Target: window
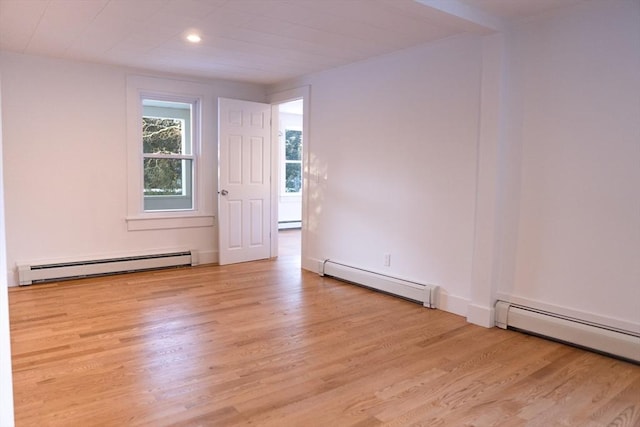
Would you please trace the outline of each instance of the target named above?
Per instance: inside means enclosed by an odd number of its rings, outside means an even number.
[[[194,209],[194,173],[196,165],[196,158],[194,154],[194,121],[196,102],[179,102],[170,100],[142,98],[142,130],[143,196],[144,211],[157,211],[190,210]]]
[[[285,153],[284,166],[284,190],[285,194],[300,194],[302,187],[302,131],[286,129],[284,137],[284,149]]]
[[[175,229],[202,227],[213,227],[215,223],[214,209],[215,175],[217,169],[201,165],[215,165],[215,128],[210,121],[203,121],[201,117],[212,117],[215,94],[209,85],[198,83],[152,77],[131,75],[127,77],[127,180],[127,211],[126,222],[128,231]]]

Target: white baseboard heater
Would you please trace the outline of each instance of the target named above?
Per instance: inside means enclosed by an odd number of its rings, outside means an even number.
[[[498,301],[495,306],[496,326],[505,329],[512,329],[548,338],[572,345],[602,353],[640,364],[640,334],[609,327],[524,306],[510,303],[505,301]]]
[[[47,263],[35,265],[18,265],[19,286],[37,283],[64,280],[95,276],[174,267],[195,265],[194,258],[192,251],[177,252],[136,256],[57,263]]]
[[[386,293],[402,297],[406,299],[418,302],[429,308],[436,308],[437,304],[437,298],[438,286],[417,283],[389,276],[350,266],[327,259],[320,263],[319,274],[322,276],[328,276]]]

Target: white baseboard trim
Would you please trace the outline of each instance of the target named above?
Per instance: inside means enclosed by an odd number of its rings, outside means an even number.
[[[219,252],[217,251],[197,251],[198,253],[198,259],[197,264],[192,264],[194,265],[215,264],[219,263]]]
[[[492,307],[487,307],[474,304],[469,304],[467,309],[467,313],[466,317],[468,322],[477,325],[488,328],[495,327],[495,309]]]
[[[318,274],[322,273],[321,272],[321,267],[323,260],[318,259],[314,258],[306,257],[307,258],[302,258],[301,263],[301,268],[308,271]]]
[[[17,273],[13,271],[8,271],[7,276],[7,286],[10,287],[18,287],[19,285],[17,277]]]
[[[441,286],[437,308],[444,311],[461,316],[466,317],[468,312],[469,300],[461,297],[449,294]]]

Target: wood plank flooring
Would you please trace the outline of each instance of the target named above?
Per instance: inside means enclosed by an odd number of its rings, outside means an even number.
[[[278,254],[279,258],[286,257],[300,257],[301,249],[301,229],[285,229],[279,231],[279,235],[278,240],[279,241]]]
[[[299,270],[299,257],[286,256],[278,259],[223,267],[210,266],[124,275],[10,289],[10,299],[16,426],[378,426],[640,426],[640,366],[510,331],[483,328],[467,324],[464,318]]]

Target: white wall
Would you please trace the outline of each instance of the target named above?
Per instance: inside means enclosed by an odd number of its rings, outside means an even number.
[[[311,85],[309,144],[304,149],[310,151],[307,217],[303,218],[307,240],[305,258],[306,268],[317,269],[314,260],[329,258],[382,273],[439,285],[443,290],[441,308],[465,315],[470,291],[475,195],[476,159],[481,55],[479,37],[462,37],[408,50],[310,76],[289,85]],[[383,267],[384,253],[391,253],[391,267]]]
[[[0,86],[0,426],[6,427],[10,427],[14,425],[13,391],[12,382],[12,370],[10,340],[10,330],[8,306],[7,270],[6,259],[5,224],[4,212],[5,210],[3,184],[3,175],[2,152],[3,143],[2,96],[2,91]]]
[[[511,64],[513,74],[509,88],[517,114],[511,124],[512,143],[521,149],[521,179],[513,272],[500,285],[500,293],[512,299],[561,310],[611,325],[640,331],[640,2],[631,0],[589,2],[518,24],[510,38]]]
[[[133,72],[122,68],[7,53],[1,53],[4,126],[6,218],[7,230],[7,256],[10,286],[17,283],[15,271],[16,262],[130,254],[175,248],[192,248],[210,255],[217,252],[217,237],[214,226],[157,230],[127,231],[127,146],[126,77]],[[210,152],[216,153],[217,129],[217,96],[258,101],[265,101],[264,87],[253,85],[218,81],[202,82],[210,88],[211,94],[206,100],[209,113],[202,119],[210,121],[202,141]],[[213,172],[205,190],[209,206],[216,210],[217,173]],[[211,161],[202,167],[217,169],[216,157],[210,157]]]
[[[311,85],[308,188],[308,206],[304,220],[307,243],[303,266],[315,271],[317,259],[330,258],[387,274],[441,285],[444,296],[439,308],[466,315],[471,322],[490,326],[493,305],[498,297],[626,329],[640,331],[640,262],[640,95],[640,4],[633,0],[611,2],[589,1],[515,24],[508,32],[481,37],[457,37],[298,79],[273,87],[273,91],[304,85]],[[391,268],[383,267],[383,253],[391,253]]]

